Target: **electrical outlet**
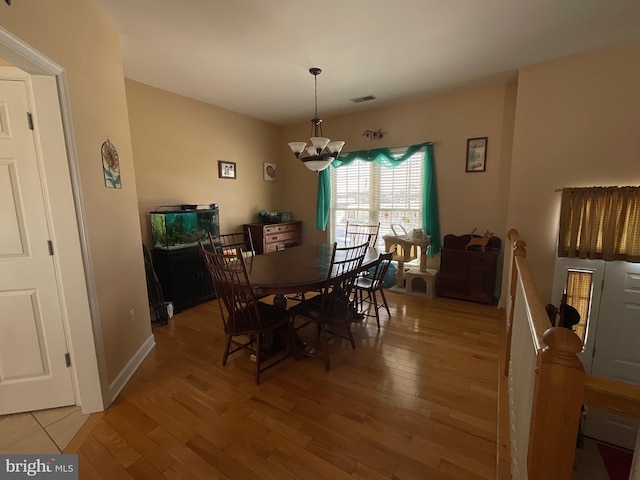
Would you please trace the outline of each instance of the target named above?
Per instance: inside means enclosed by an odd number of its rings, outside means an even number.
[[[133,309],[132,308],[129,312],[130,320],[130,324],[133,325],[135,324],[135,318],[136,320],[135,314],[135,310]]]

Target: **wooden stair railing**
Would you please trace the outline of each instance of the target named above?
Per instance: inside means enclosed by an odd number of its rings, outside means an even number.
[[[584,390],[584,403],[589,406],[634,419],[640,421],[640,386],[634,385],[592,375],[586,375]]]
[[[574,332],[566,328],[552,327],[526,261],[526,243],[519,239],[517,230],[510,230],[508,236],[513,246],[510,292],[507,307],[504,368],[501,381],[508,381],[509,426],[511,475],[513,479],[548,480],[571,480],[581,409],[583,404],[640,420],[640,387],[585,374],[582,364],[577,355],[582,350],[582,342]],[[505,401],[500,401],[500,416],[505,415]],[[498,469],[498,479],[508,478]],[[499,438],[499,448],[506,440]],[[506,433],[499,430],[500,437]]]

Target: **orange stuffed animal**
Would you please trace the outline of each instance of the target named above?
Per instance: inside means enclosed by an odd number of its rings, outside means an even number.
[[[473,228],[475,229],[471,233],[471,237],[469,241],[465,247],[465,250],[469,249],[469,247],[477,245],[480,246],[482,251],[485,251],[486,245],[488,244],[489,240],[492,236],[492,232],[486,231],[483,237],[473,236],[477,228]]]

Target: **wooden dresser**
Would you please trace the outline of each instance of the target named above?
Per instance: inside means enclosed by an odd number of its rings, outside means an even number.
[[[455,236],[450,234],[444,236],[437,289],[437,296],[455,298],[490,304],[496,304],[499,296],[496,290],[496,283],[500,258],[501,240],[497,237],[491,237],[483,252],[478,246],[473,246],[468,250],[464,249],[472,235]]]
[[[256,254],[268,253],[303,244],[302,243],[302,221],[293,221],[273,224],[256,223],[244,225],[244,229],[250,231],[252,238]]]

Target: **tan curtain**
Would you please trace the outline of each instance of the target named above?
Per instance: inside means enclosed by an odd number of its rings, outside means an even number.
[[[640,187],[592,187],[588,188],[563,188],[558,247],[558,256],[597,259],[603,259],[608,261],[617,260],[640,263]]]

